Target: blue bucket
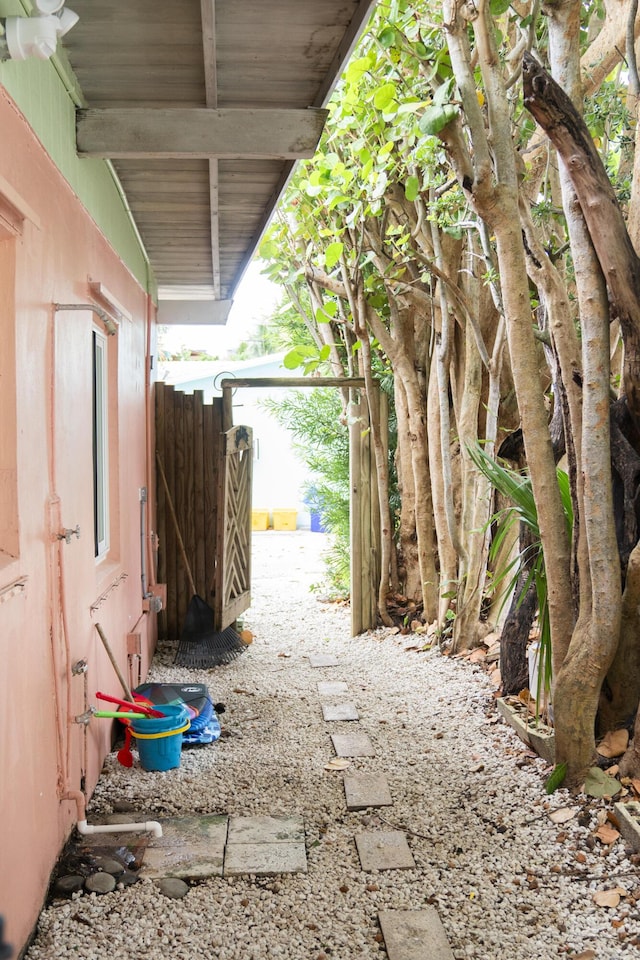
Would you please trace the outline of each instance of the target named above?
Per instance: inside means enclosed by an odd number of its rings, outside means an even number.
[[[141,765],[147,771],[162,771],[178,767],[181,761],[182,735],[190,726],[189,712],[183,702],[179,704],[165,704],[154,708],[165,715],[161,718],[146,718],[132,721],[131,728],[133,736],[136,738]]]

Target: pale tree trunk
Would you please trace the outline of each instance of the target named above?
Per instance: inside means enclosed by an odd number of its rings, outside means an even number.
[[[393,547],[393,534],[389,503],[389,478],[386,448],[381,433],[378,387],[374,384],[371,366],[371,349],[368,330],[361,318],[366,317],[366,309],[362,292],[360,289],[353,313],[356,334],[361,342],[362,362],[369,408],[370,426],[374,448],[381,528],[381,575],[378,592],[378,611],[384,625],[393,626],[393,621],[387,610],[387,598],[392,588],[392,566],[391,559]]]
[[[478,102],[467,39],[467,25],[460,14],[460,9],[447,0],[445,4],[445,26],[453,68],[473,140],[474,158],[457,155],[452,161],[462,177],[462,184],[477,212],[488,223],[495,234],[511,364],[536,505],[547,574],[549,616],[553,641],[559,660],[564,658],[573,626],[569,577],[570,552],[563,511],[558,488],[543,396],[538,378],[530,375],[537,367],[537,352],[532,330],[528,283],[518,212],[518,184],[508,107],[488,4],[482,0],[472,21],[479,64],[483,77],[487,103],[489,129],[487,134]],[[445,134],[443,140],[451,150],[464,148],[461,138]]]
[[[567,656],[556,676],[554,694],[557,760],[568,764],[568,786],[578,786],[594,756],[594,726],[600,690],[618,645],[620,626],[620,566],[613,516],[609,419],[609,310],[603,311],[604,279],[598,268],[590,276],[581,257],[594,269],[589,245],[578,242],[582,239],[577,229],[573,233],[574,256],[585,293],[596,285],[595,296],[585,297],[585,310],[582,319],[584,380],[582,445],[583,519],[588,551],[589,569],[581,569],[580,612]],[[586,127],[570,99],[530,56],[524,60],[525,102],[560,152],[583,212],[600,266],[604,267],[612,294],[622,286],[628,290],[628,279],[616,285],[614,274],[633,265],[616,255],[626,247],[619,227],[627,236],[621,218],[611,211],[612,190]],[[625,365],[625,385],[634,405],[638,399],[637,367],[627,359]],[[567,28],[573,11],[561,10],[566,19],[557,29]],[[633,327],[632,316],[626,315],[627,330]],[[587,576],[590,582],[590,591],[582,581]],[[634,331],[631,340],[637,346],[637,336]]]
[[[490,484],[480,482],[485,479],[474,469],[467,450],[468,445],[474,447],[478,441],[478,420],[481,398],[483,369],[472,332],[467,327],[464,339],[464,380],[461,393],[458,433],[460,441],[462,514],[461,519],[461,533],[465,540],[465,550],[460,555],[458,601],[453,636],[453,648],[455,652],[475,646],[479,641],[480,614],[484,583],[479,582],[483,567],[485,540],[484,521],[488,520],[491,497]]]
[[[415,512],[416,492],[415,481],[412,468],[408,402],[399,375],[394,377],[394,398],[397,421],[397,435],[396,466],[399,490],[401,495],[401,510],[397,534],[398,542],[399,564],[398,574],[401,587],[408,598],[418,601],[422,596],[422,592],[416,529],[416,516]]]
[[[429,461],[432,486],[434,517],[438,548],[439,566],[439,607],[437,620],[440,627],[444,624],[447,612],[451,607],[451,601],[457,590],[457,555],[450,537],[446,516],[444,482],[444,472],[442,468],[441,427],[440,422],[438,381],[435,367],[437,362],[434,350],[432,361],[432,368],[429,384],[427,406],[427,424],[429,447]]]
[[[372,309],[368,309],[368,320],[370,328],[392,363],[395,378],[406,397],[408,437],[415,494],[415,518],[418,560],[425,620],[430,622],[437,618],[438,604],[438,578],[435,561],[436,546],[431,488],[428,460],[428,444],[426,426],[426,398],[418,380],[415,357],[411,355],[413,344],[413,326],[412,311],[399,309],[396,303],[390,299],[391,323],[395,336],[390,335],[385,326]]]

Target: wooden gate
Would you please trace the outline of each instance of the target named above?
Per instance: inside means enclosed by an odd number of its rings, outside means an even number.
[[[298,387],[313,388],[330,386],[349,389],[350,451],[350,539],[351,631],[353,636],[376,626],[378,592],[381,576],[381,541],[380,508],[375,479],[375,457],[370,434],[370,419],[364,379],[358,378],[333,377],[306,378],[237,378],[221,379],[223,420],[224,428],[231,427],[233,418],[232,393],[239,388],[287,388]],[[373,401],[377,403],[384,444],[388,443],[388,413],[384,399],[377,390]]]
[[[223,434],[224,457],[221,470],[218,522],[218,542],[222,547],[214,581],[214,611],[217,629],[222,630],[234,622],[250,606],[251,564],[251,506],[252,484],[252,430],[245,426],[235,426]]]
[[[196,591],[216,613],[216,630],[224,629],[249,606],[251,486],[251,430],[237,426],[230,437],[223,435],[221,398],[205,405],[202,390],[187,395],[162,382],[155,385],[156,411],[156,449],[164,469]],[[167,584],[167,603],[160,619],[161,634],[174,641],[179,638],[191,596],[191,590],[176,531],[162,483],[157,483],[158,582]]]

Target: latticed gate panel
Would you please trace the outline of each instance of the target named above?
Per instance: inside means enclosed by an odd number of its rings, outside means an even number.
[[[221,512],[223,524],[218,542],[222,547],[222,555],[219,559],[216,573],[215,604],[214,609],[220,630],[224,629],[236,620],[250,605],[251,549],[252,438],[252,429],[246,426],[235,426],[226,432],[224,446],[225,453],[222,483],[224,508]]]

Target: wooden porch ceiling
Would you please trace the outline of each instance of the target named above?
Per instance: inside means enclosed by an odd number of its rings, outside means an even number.
[[[375,5],[373,0],[82,0],[72,0],[80,22],[64,37],[64,45],[86,101],[77,118],[77,144],[80,155],[106,157],[113,161],[162,294],[174,301],[166,322],[225,322],[224,302],[229,302],[277,204],[296,159],[313,156],[326,116],[324,106],[357,39]],[[193,311],[193,297],[222,301],[216,309]]]

